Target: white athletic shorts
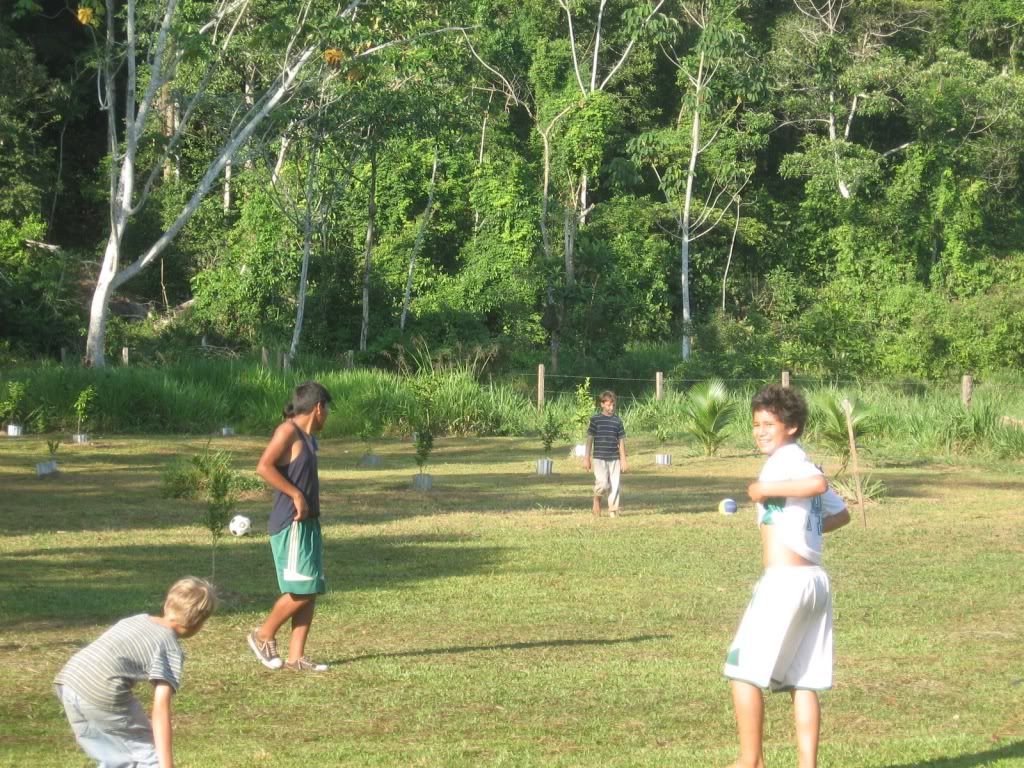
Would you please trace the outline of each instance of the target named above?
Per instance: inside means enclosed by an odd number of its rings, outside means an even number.
[[[832,687],[833,616],[829,579],[824,570],[816,566],[784,566],[767,568],[758,582],[727,656],[724,672],[725,677],[775,691],[797,689],[826,690]]]

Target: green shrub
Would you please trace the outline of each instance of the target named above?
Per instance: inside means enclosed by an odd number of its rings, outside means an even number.
[[[724,383],[716,378],[691,388],[687,396],[683,410],[682,428],[693,436],[702,448],[705,456],[714,456],[728,436],[730,426],[737,412],[737,404],[732,400]]]

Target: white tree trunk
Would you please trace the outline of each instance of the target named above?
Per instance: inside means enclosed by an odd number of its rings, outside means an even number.
[[[370,288],[372,268],[372,258],[375,235],[376,201],[376,151],[371,147],[370,158],[371,173],[368,197],[368,222],[365,246],[364,271],[362,289],[362,316],[359,346],[360,351],[365,351],[367,346],[370,298]]]
[[[690,301],[689,258],[689,249],[691,238],[690,224],[691,218],[693,191],[697,162],[701,148],[701,119],[700,106],[702,97],[703,81],[699,74],[697,91],[695,95],[695,105],[691,131],[691,148],[687,174],[683,211],[678,221],[681,241],[680,260],[681,270],[682,330],[681,354],[684,361],[689,359],[691,351],[692,318]],[[701,72],[703,65],[703,54],[701,60]]]
[[[310,159],[305,194],[305,207],[303,221],[303,253],[300,276],[295,326],[291,343],[288,354],[288,361],[294,361],[297,354],[302,332],[308,284],[308,271],[312,247],[313,221],[313,197],[315,182],[317,174],[317,159],[320,142],[319,137],[311,143],[310,152]]]

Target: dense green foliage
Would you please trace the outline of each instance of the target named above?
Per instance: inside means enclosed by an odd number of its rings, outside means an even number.
[[[1024,363],[1024,44],[1019,4],[987,0],[910,0],[844,3],[835,17],[810,0],[665,0],[577,0],[563,7],[549,0],[364,1],[350,18],[321,3],[311,6],[305,35],[323,43],[285,98],[244,145],[158,260],[116,291],[105,341],[111,353],[125,344],[166,361],[188,358],[200,342],[240,352],[267,347],[331,356],[356,348],[363,362],[389,366],[395,347],[419,335],[437,350],[477,344],[494,348],[498,372],[545,360],[554,369],[608,375],[635,365],[646,378],[656,366],[680,377],[765,377],[785,367],[812,375],[944,377],[950,372],[992,373]],[[0,355],[15,359],[83,350],[87,311],[110,226],[110,131],[123,135],[123,104],[110,123],[97,100],[97,66],[107,25],[124,26],[93,1],[74,8],[50,1],[0,11],[0,69],[20,72],[0,85]],[[140,63],[136,98],[158,116],[143,131],[137,161],[155,174],[123,234],[123,262],[136,259],[171,226],[237,125],[238,115],[272,86],[289,27],[287,6],[266,4],[218,46],[199,30],[206,5],[183,1],[171,29],[171,49],[182,54],[165,99],[146,102],[146,67]],[[157,0],[138,0],[139,24],[160,9]],[[692,357],[679,362],[682,336],[693,336]],[[188,130],[174,140],[172,126],[187,117]],[[409,320],[400,330],[407,284]]]

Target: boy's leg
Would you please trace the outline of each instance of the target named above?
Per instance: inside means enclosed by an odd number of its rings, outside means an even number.
[[[762,748],[763,736],[764,701],[761,689],[752,684],[732,679],[731,684],[733,702],[739,740],[740,752],[738,760],[733,764],[735,768],[765,768]]]
[[[295,623],[296,618],[304,609],[308,609],[310,620],[312,616],[312,605],[317,595],[305,595],[286,593],[279,597],[266,620],[256,631],[256,638],[261,641],[273,640],[282,625],[290,619]],[[306,623],[306,633],[308,634],[309,619]]]
[[[608,475],[606,463],[603,459],[594,458],[592,461],[592,466],[595,482],[593,493],[593,497],[592,512],[595,516],[599,516],[601,511],[601,497],[608,491]]]
[[[618,460],[608,462],[608,482],[609,486],[608,497],[608,506],[610,514],[614,515],[619,511],[620,501],[620,490],[621,462]]]
[[[138,700],[133,700],[127,716],[122,712],[116,713],[98,709],[81,700],[75,692],[65,686],[60,686],[59,695],[77,741],[82,749],[101,766],[118,766],[129,765],[141,768],[160,768],[154,744],[151,724]]]
[[[304,657],[305,653],[305,647],[313,617],[315,607],[316,595],[303,595],[302,598],[308,598],[300,608],[292,616],[292,630],[289,645],[288,662],[294,662]]]
[[[794,709],[799,768],[816,768],[820,728],[820,707],[817,692],[812,690],[794,690],[792,694]]]

